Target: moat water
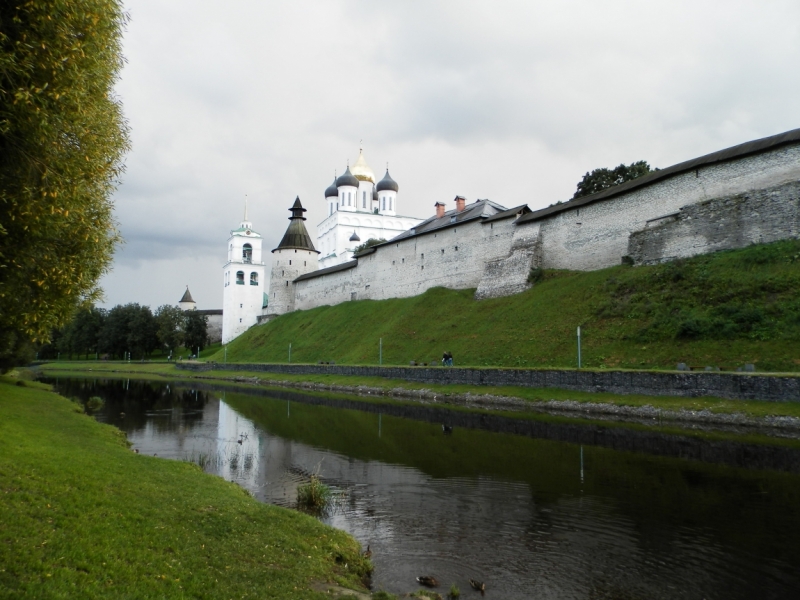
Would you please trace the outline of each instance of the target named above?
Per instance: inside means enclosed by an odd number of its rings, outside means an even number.
[[[358,398],[261,389],[248,393],[193,388],[189,385],[120,380],[59,379],[56,386],[62,394],[84,401],[94,395],[106,400],[95,418],[122,428],[140,453],[203,463],[206,470],[236,482],[262,501],[293,508],[297,486],[315,472],[335,490],[338,501],[323,521],[348,532],[373,551],[373,588],[398,594],[417,589],[416,575],[435,575],[443,597],[454,582],[465,598],[473,597],[468,578],[486,582],[486,598],[520,599],[537,598],[623,599],[666,598],[800,598],[800,447],[790,439],[763,444],[735,434],[705,434],[538,416],[522,419],[448,410],[437,406],[368,403]]]

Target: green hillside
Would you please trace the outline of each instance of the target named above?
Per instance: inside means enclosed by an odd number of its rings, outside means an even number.
[[[576,326],[581,325],[583,367],[596,368],[673,369],[679,361],[695,366],[734,368],[748,362],[765,371],[800,371],[800,240],[791,240],[645,267],[619,266],[593,272],[547,271],[533,273],[538,282],[526,293],[499,299],[475,301],[472,290],[433,289],[418,297],[377,301],[357,301],[286,314],[265,325],[254,327],[227,346],[228,362],[287,362],[289,343],[292,347],[292,362],[334,361],[338,364],[378,364],[379,338],[383,339],[383,364],[407,365],[411,361],[437,363],[445,349],[454,353],[456,366],[576,367]],[[224,361],[222,350],[208,360]]]

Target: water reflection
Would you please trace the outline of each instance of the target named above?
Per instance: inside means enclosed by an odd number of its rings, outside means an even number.
[[[487,598],[792,598],[800,586],[800,478],[796,475],[797,451],[789,446],[762,447],[733,440],[706,440],[671,434],[547,421],[516,421],[427,407],[368,404],[351,399],[262,391],[260,396],[179,388],[141,382],[61,382],[64,393],[84,398],[98,394],[107,400],[97,418],[121,426],[141,452],[204,462],[207,469],[244,486],[263,501],[289,506],[294,502],[297,484],[314,471],[343,494],[340,506],[326,520],[372,546],[376,586],[398,594],[415,588],[415,575],[434,574],[446,588],[454,581],[468,597],[467,577],[487,582]],[[785,471],[741,469],[737,465],[752,465]],[[454,425],[452,435],[443,434],[444,422]]]

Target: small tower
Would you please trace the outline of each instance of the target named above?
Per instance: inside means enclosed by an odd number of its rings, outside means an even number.
[[[302,215],[306,211],[297,197],[291,209],[290,224],[277,248],[273,249],[273,262],[270,281],[268,314],[280,315],[294,310],[295,289],[294,280],[301,275],[318,270],[318,257],[319,253],[314,246],[303,222],[307,219]]]
[[[262,257],[262,236],[253,230],[247,216],[247,206],[245,206],[245,214],[239,228],[232,231],[228,240],[228,258],[223,270],[223,308],[222,341],[224,345],[238,336],[256,323],[264,304],[264,275],[265,269]]]
[[[184,294],[178,304],[179,308],[184,311],[192,310],[196,310],[196,302],[193,300],[187,284],[186,289]]]
[[[397,215],[397,194],[399,190],[399,186],[391,177],[387,168],[384,178],[377,184],[376,189],[378,194],[379,202],[378,208],[379,214],[393,216]]]

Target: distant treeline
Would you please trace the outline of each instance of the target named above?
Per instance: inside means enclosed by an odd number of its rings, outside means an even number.
[[[50,342],[39,348],[38,357],[42,359],[55,358],[60,354],[62,358],[103,356],[109,358],[124,359],[129,352],[130,358],[139,359],[151,356],[158,349],[168,355],[184,347],[194,352],[207,346],[207,317],[195,311],[184,311],[175,306],[163,305],[153,313],[149,307],[133,303],[124,305],[118,305],[109,310],[93,307],[81,309],[64,328],[53,331]]]

